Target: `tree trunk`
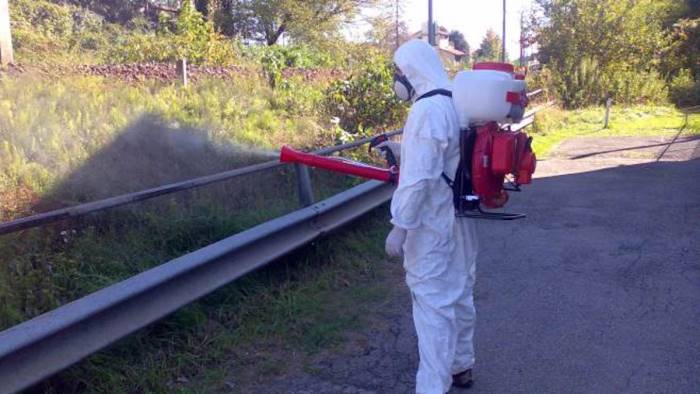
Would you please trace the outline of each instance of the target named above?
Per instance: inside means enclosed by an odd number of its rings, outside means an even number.
[[[286,23],[282,23],[275,31],[270,30],[266,31],[266,41],[268,46],[271,46],[276,44],[279,38],[284,32],[286,29]]]
[[[197,0],[195,1],[194,2],[194,8],[199,12],[208,20],[210,20],[209,15],[209,11],[211,3],[211,1],[209,0]]]
[[[4,65],[14,62],[13,53],[10,25],[8,0],[0,0],[0,64]]]

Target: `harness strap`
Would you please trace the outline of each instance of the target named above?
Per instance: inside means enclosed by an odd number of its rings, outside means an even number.
[[[441,175],[442,177],[450,188],[453,188],[454,186],[454,181],[451,179],[443,172]]]
[[[478,202],[468,201],[464,200],[464,197],[473,193],[473,187],[471,181],[471,162],[476,133],[474,130],[465,129],[460,131],[460,161],[454,179],[451,179],[448,175],[443,172],[441,176],[453,192],[453,198],[456,211],[461,214],[468,210],[470,211],[478,208]],[[445,89],[436,89],[428,92],[417,98],[416,102],[436,95],[440,95],[452,98],[452,92]]]
[[[451,98],[452,96],[452,92],[446,89],[434,89],[422,95],[416,99],[416,102],[426,98],[428,98],[433,96],[438,95],[446,96]]]

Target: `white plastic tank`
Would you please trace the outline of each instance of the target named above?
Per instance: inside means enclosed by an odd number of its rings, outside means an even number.
[[[477,124],[491,121],[506,122],[510,113],[519,113],[512,108],[521,104],[508,101],[509,97],[518,97],[525,94],[526,86],[523,80],[515,79],[514,73],[504,70],[484,69],[478,69],[459,72],[455,77],[453,83],[453,101],[459,116],[460,127],[467,127],[471,124]]]

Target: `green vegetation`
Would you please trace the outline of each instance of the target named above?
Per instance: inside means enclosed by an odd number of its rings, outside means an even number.
[[[665,135],[674,136],[682,130],[687,134],[700,134],[700,116],[690,116],[688,124],[684,128],[684,115],[674,108],[666,106],[634,106],[630,107],[613,107],[611,111],[609,129],[603,129],[605,109],[601,107],[592,107],[585,109],[568,111],[557,108],[549,108],[537,114],[536,120],[531,132],[534,138],[533,147],[539,158],[544,158],[560,143],[569,138],[581,136],[595,136],[599,137],[618,136],[660,136]]]
[[[124,32],[116,25],[105,23],[100,16],[83,8],[73,6],[56,4],[43,0],[34,1],[26,0],[9,2],[10,7],[13,41],[16,51],[17,60],[21,62],[35,62],[49,59],[56,62],[69,62],[79,56],[82,62],[91,63],[99,59],[101,50],[106,47]]]
[[[700,105],[700,81],[695,81],[689,69],[682,69],[677,76],[673,78],[669,87],[669,93],[671,101],[675,103],[680,107],[692,107],[690,106]]]
[[[394,6],[381,8],[366,43],[349,43],[339,35],[340,25],[374,0],[198,0],[181,4],[175,1],[120,1],[82,0],[10,0],[16,57],[29,71],[0,73],[0,221],[264,161],[276,157],[272,152],[285,143],[304,148],[325,146],[400,126],[407,108],[394,98],[389,56],[396,42],[410,33],[402,22],[396,37]],[[384,209],[376,211],[336,237],[328,237],[201,300],[49,380],[38,389],[50,392],[155,392],[228,391],[231,378],[238,388],[285,370],[290,353],[302,364],[312,354],[341,344],[347,330],[361,326],[372,307],[386,294],[389,266],[376,262],[388,227]],[[531,87],[543,87],[566,107],[587,107],[573,111],[553,108],[540,113],[533,129],[536,151],[542,157],[565,138],[581,135],[660,135],[678,133],[683,117],[666,103],[667,95],[678,105],[698,104],[697,13],[691,2],[645,1],[540,0],[542,16],[531,25],[531,39],[539,41],[544,70],[530,75]],[[0,328],[7,327],[269,219],[297,209],[294,173],[288,169],[242,178],[0,238]],[[151,80],[125,82],[116,75],[86,76],[71,72],[53,73],[53,67],[96,63],[171,62],[184,57],[192,64],[227,66],[238,74],[228,78],[203,77],[187,85]],[[312,180],[319,199],[354,185],[357,180],[314,170]],[[478,60],[494,60],[500,52],[500,37],[489,31],[473,55]],[[595,106],[610,95],[616,100],[610,129],[602,130],[603,109]],[[469,53],[469,44],[454,30],[450,40]],[[698,133],[700,123],[694,116],[685,132]],[[283,34],[290,45],[274,45]],[[363,152],[347,152],[350,156],[368,159]]]
[[[379,53],[353,44],[331,52],[307,45],[248,47],[215,31],[212,23],[187,5],[176,17],[161,17],[156,28],[138,16],[129,22],[111,23],[82,7],[19,0],[11,2],[19,62],[56,64],[169,61],[182,57],[199,64],[238,64],[248,71],[229,79],[203,78],[188,86],[147,80],[131,84],[109,77],[66,75],[55,79],[33,70],[17,75],[0,74],[0,221],[268,160],[283,143],[309,148],[330,145],[359,133],[366,134],[398,125],[403,109],[389,93],[388,61]],[[324,240],[183,310],[43,383],[41,389],[50,392],[167,392],[186,389],[190,380],[219,390],[234,370],[235,380],[246,383],[280,368],[254,368],[256,376],[246,375],[251,368],[230,368],[230,363],[274,365],[279,353],[290,350],[310,354],[340,344],[345,331],[361,324],[371,306],[387,289],[376,283],[383,271],[375,263],[386,228],[384,215],[377,213],[341,238]],[[0,238],[0,329],[8,327],[220,239],[297,208],[295,178],[288,168],[271,173],[238,179]],[[345,115],[338,107],[326,105],[331,100],[359,103],[360,94],[378,98],[351,118],[361,127],[343,132],[331,118]],[[352,186],[357,180],[321,172],[311,172],[317,198],[324,198]],[[347,81],[288,76],[285,68],[335,67],[343,63]],[[373,91],[370,83],[382,80],[383,89]],[[338,90],[339,83],[364,89]]]
[[[476,49],[473,54],[474,59],[474,63],[486,61],[500,61],[502,49],[502,38],[491,29],[488,29],[480,44],[479,48]]]
[[[539,51],[538,58],[551,71],[550,88],[554,91],[565,108],[579,108],[591,105],[600,105],[609,97],[621,104],[661,103],[667,96],[667,84],[684,69],[690,69],[694,80],[699,78],[696,59],[700,41],[697,32],[698,24],[687,18],[697,18],[700,13],[700,4],[693,0],[680,1],[668,0],[537,0],[538,7],[531,17],[529,41],[538,43]],[[678,96],[681,90],[676,89],[673,99],[677,103],[690,101]],[[683,89],[688,89],[694,82],[685,80]]]
[[[184,58],[195,64],[212,64],[221,65],[232,64],[238,60],[236,42],[226,39],[216,31],[213,23],[205,20],[203,16],[195,10],[190,2],[185,2],[177,18],[161,20],[155,32],[143,31],[131,32],[119,38],[116,45],[109,47],[105,58],[113,62],[144,62],[148,61],[165,62],[172,62]]]
[[[48,61],[63,63],[75,63],[77,58],[84,63],[113,63],[154,61],[158,62],[173,61],[185,57],[192,63],[201,63],[222,65],[237,62],[237,41],[226,39],[215,30],[213,23],[207,21],[186,2],[178,16],[162,19],[155,30],[145,19],[132,19],[129,27],[107,22],[98,14],[77,6],[55,4],[46,0],[18,0],[10,2],[12,18],[13,36],[20,62],[28,61],[32,63]]]
[[[340,127],[350,133],[360,133],[364,135],[371,135],[372,131],[385,125],[398,125],[406,114],[406,106],[397,99],[393,91],[392,71],[387,62],[378,57],[368,61],[346,79],[335,81],[329,86],[324,104],[327,112],[338,117]]]
[[[0,78],[0,115],[2,221],[28,214],[30,209],[46,210],[206,174],[272,158],[265,150],[278,148],[282,143],[310,147],[333,144],[339,136],[319,107],[325,86],[285,78],[284,88],[270,89],[263,79],[252,76],[231,80],[204,80],[186,87],[152,82],[132,85],[101,77],[69,77],[52,81],[30,73],[15,78]],[[186,383],[178,378],[205,379],[211,385],[221,385],[223,377],[210,375],[216,367],[233,361],[260,362],[289,347],[311,353],[339,343],[344,331],[361,323],[364,312],[383,291],[372,282],[381,273],[372,263],[385,229],[376,217],[344,237],[323,241],[174,315],[45,383],[45,390],[59,392],[125,392],[144,391],[167,392]],[[231,181],[17,234],[0,237],[0,327],[6,328],[188,252],[297,208],[294,173],[288,169]],[[311,176],[319,199],[346,189],[357,181],[316,171]],[[253,358],[246,354],[253,348],[270,350]]]
[[[50,392],[169,392],[184,390],[195,380],[197,390],[212,391],[224,389],[227,381],[234,381],[237,387],[266,379],[292,367],[284,354],[300,353],[298,363],[317,352],[331,350],[341,343],[347,330],[361,326],[374,305],[384,298],[389,288],[383,280],[385,267],[375,259],[382,251],[380,239],[388,230],[385,214],[374,214],[334,238],[322,240],[179,311],[170,317],[127,338],[111,348],[96,355],[44,383],[42,388]],[[117,277],[130,275],[140,266],[156,262],[167,253],[147,257],[145,250],[154,250],[152,243],[163,243],[174,248],[168,253],[173,255],[197,248],[222,236],[240,231],[242,224],[239,218],[219,212],[177,221],[160,211],[148,214],[151,222],[138,233],[132,232],[119,236],[120,228],[113,224],[111,228],[90,230],[91,236],[80,235],[73,248],[81,254],[67,253],[62,257],[73,262],[67,267],[59,262],[36,275],[52,275],[41,284],[73,291],[95,290]],[[24,288],[23,293],[43,297],[29,288]],[[182,206],[172,206],[181,217]],[[137,234],[156,234],[147,239]],[[250,374],[250,365],[256,365],[254,374]]]
[[[272,90],[264,86],[264,82],[254,76],[230,80],[207,80],[184,88],[174,85],[151,83],[128,85],[113,80],[96,77],[73,77],[52,81],[33,75],[24,75],[19,77],[0,79],[0,167],[0,194],[21,186],[28,186],[38,194],[48,191],[65,176],[75,170],[132,124],[145,115],[161,117],[164,122],[200,129],[205,138],[223,145],[233,143],[270,149],[277,148],[283,143],[306,147],[331,144],[336,140],[328,124],[316,109],[323,97],[322,88],[297,80],[287,80],[287,89]]]

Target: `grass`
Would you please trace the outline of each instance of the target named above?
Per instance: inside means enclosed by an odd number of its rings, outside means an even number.
[[[254,77],[234,80],[209,80],[184,88],[176,84],[148,83],[133,85],[97,77],[69,77],[54,81],[37,75],[24,75],[17,78],[0,78],[0,195],[23,185],[40,194],[47,192],[121,134],[136,124],[145,116],[155,117],[162,120],[165,126],[176,129],[184,128],[195,129],[200,139],[229,148],[234,144],[262,149],[278,148],[283,142],[299,146],[329,145],[336,137],[324,123],[315,108],[321,97],[321,88],[307,83],[293,82],[289,90],[269,90],[261,80]]]
[[[330,145],[335,139],[335,132],[326,132],[316,104],[322,90],[311,84],[272,91],[256,78],[227,81],[208,80],[187,87],[149,83],[130,85],[97,77],[70,77],[56,81],[36,75],[24,75],[0,80],[0,220],[92,200],[271,159],[269,151],[284,142],[300,146]],[[346,330],[359,326],[372,301],[382,297],[384,289],[374,281],[381,275],[373,257],[380,253],[387,220],[379,212],[338,238],[327,238],[188,307],[41,384],[39,392],[157,392],[192,391],[191,381],[209,387],[221,387],[235,369],[241,382],[280,372],[279,351],[290,349],[307,355],[339,344]],[[269,219],[297,209],[295,177],[291,169],[286,169],[234,180],[0,238],[0,328],[6,328],[157,265]],[[324,198],[352,186],[357,180],[312,170],[312,180],[317,198]],[[245,368],[228,368],[230,363],[255,364],[255,374],[244,374]]]
[[[685,116],[676,109],[669,106],[638,106],[634,107],[613,107],[610,116],[609,128],[604,130],[603,125],[605,109],[601,107],[597,107],[571,111],[567,111],[557,108],[549,108],[537,114],[535,124],[530,130],[534,138],[533,146],[539,157],[545,157],[559,144],[569,138],[586,136],[591,137],[626,136],[650,136],[673,135],[677,134],[683,126]],[[700,116],[691,116],[688,125],[684,128],[684,133],[691,134],[700,134]]]
[[[385,210],[381,210],[359,221],[350,229],[317,242],[179,311],[170,317],[123,340],[109,350],[97,354],[46,382],[38,390],[60,392],[208,392],[226,389],[228,382],[234,381],[236,386],[249,385],[296,367],[316,352],[331,349],[341,344],[347,331],[362,326],[372,307],[387,294],[382,263],[377,263],[376,256],[382,252],[382,239],[388,229]],[[302,354],[291,362],[286,358],[291,354]]]

